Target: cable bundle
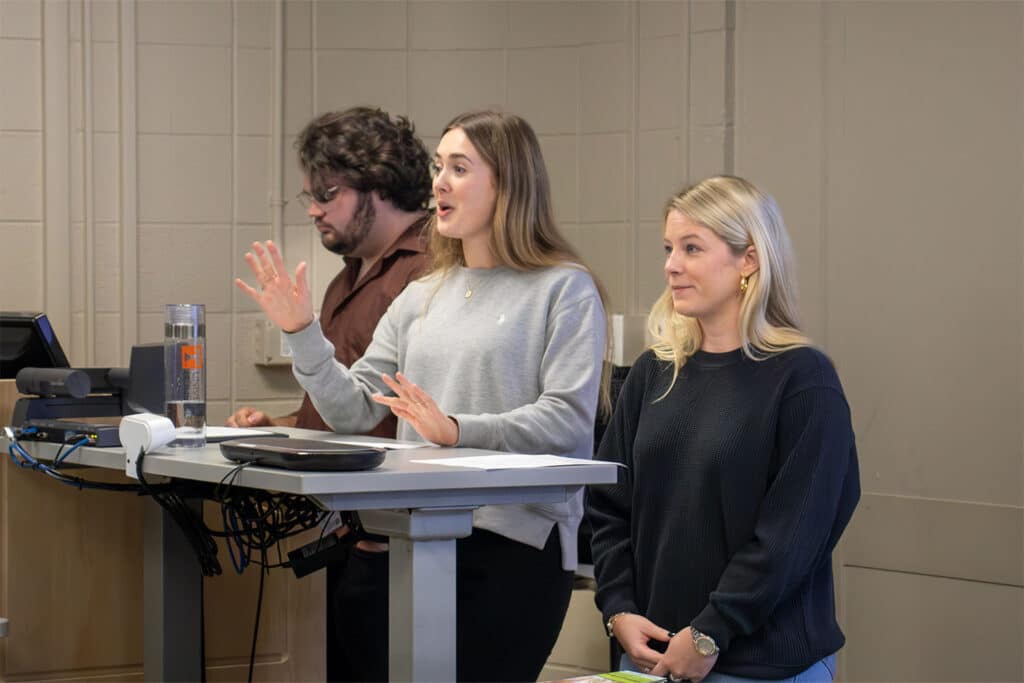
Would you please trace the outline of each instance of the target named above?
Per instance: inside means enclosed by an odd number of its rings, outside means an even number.
[[[254,555],[260,558],[255,562],[267,568],[290,566],[282,556],[280,542],[289,537],[318,526],[328,514],[305,496],[238,487],[234,483],[242,469],[255,463],[249,462],[234,467],[217,485],[211,499],[221,504],[223,531],[210,531],[215,535],[225,537],[234,569],[240,574],[252,562]],[[268,564],[266,557],[271,548],[276,550],[277,560],[276,564]]]
[[[236,487],[234,483],[241,471],[256,462],[246,462],[234,467],[218,484],[211,499],[221,504],[223,532],[209,530],[211,534],[224,537],[235,569],[240,575],[251,562],[254,552],[259,554],[260,576],[247,680],[253,681],[256,646],[258,637],[265,577],[270,568],[290,566],[282,557],[280,542],[288,537],[316,527],[322,521],[326,522],[329,516],[308,498],[303,496]],[[266,560],[271,547],[277,551],[277,564],[271,564]]]
[[[195,554],[203,576],[216,576],[223,572],[217,556],[217,546],[210,532],[203,521],[201,507],[198,511],[189,505],[179,493],[180,485],[172,485],[161,487],[150,485],[146,480],[142,470],[145,451],[140,449],[136,464],[136,476],[144,492],[152,497],[171,517],[181,530]]]
[[[63,484],[79,488],[148,494],[167,512],[183,532],[194,551],[204,576],[214,576],[223,573],[217,555],[216,536],[225,538],[233,566],[240,575],[257,555],[256,563],[267,568],[290,566],[282,557],[280,542],[290,536],[314,528],[329,516],[307,497],[238,487],[234,483],[242,469],[255,463],[244,463],[232,469],[216,486],[211,494],[208,485],[178,482],[155,485],[148,483],[142,470],[145,453],[141,451],[136,461],[136,475],[140,484],[124,484],[90,481],[58,470],[71,454],[90,442],[84,435],[75,435],[68,438],[58,451],[51,465],[34,458],[18,441],[18,436],[33,434],[36,428],[19,430],[4,428],[9,442],[8,454],[14,464],[20,468],[38,471]],[[221,504],[223,530],[213,530],[206,526],[201,513],[188,505],[185,499],[195,497],[208,499]],[[268,551],[276,548],[278,563],[269,564],[266,558]]]
[[[21,446],[13,429],[4,427],[5,434],[9,441],[8,454],[13,463],[20,468],[41,472],[54,480],[66,485],[72,486],[80,490],[87,489],[142,493],[142,487],[135,484],[121,484],[92,481],[57,471],[72,453],[88,443],[89,439],[84,435],[75,435],[66,439],[59,449],[52,466],[38,460],[32,456]],[[33,434],[36,430],[33,426],[23,430],[19,430],[20,434]],[[71,446],[68,450],[64,450],[67,446]]]

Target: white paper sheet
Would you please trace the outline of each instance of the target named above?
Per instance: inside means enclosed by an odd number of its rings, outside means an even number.
[[[591,461],[581,459],[550,455],[526,454],[500,454],[498,455],[475,456],[414,460],[410,462],[488,470],[570,466],[584,465]]]
[[[347,439],[341,440],[329,439],[330,442],[348,445],[360,446],[378,448],[383,448],[387,450],[399,450],[421,448],[435,448],[437,445],[430,443],[385,443],[367,440]]]
[[[217,442],[230,439],[280,435],[283,433],[256,428],[239,428],[220,426],[206,426],[206,439],[210,442]]]

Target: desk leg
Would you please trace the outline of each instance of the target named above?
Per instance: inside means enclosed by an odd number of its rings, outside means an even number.
[[[144,546],[144,680],[149,681],[198,681],[203,679],[202,638],[202,576],[194,553],[181,530],[166,511],[152,500],[145,500]],[[192,500],[187,503],[201,513],[201,500]]]
[[[389,614],[389,678],[393,681],[413,681],[417,683],[450,683],[456,680],[456,538],[468,536],[472,529],[472,509],[449,510],[367,511],[359,513],[367,531],[386,534],[390,537]]]

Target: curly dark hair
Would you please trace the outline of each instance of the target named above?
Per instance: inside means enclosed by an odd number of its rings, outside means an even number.
[[[416,136],[413,124],[404,116],[393,117],[379,108],[355,107],[342,111],[322,114],[307,125],[299,135],[295,144],[301,168],[310,180],[314,196],[322,195],[328,186],[339,182],[360,192],[377,191],[382,199],[390,201],[398,208],[409,212],[426,209],[431,192],[430,158],[421,140]]]

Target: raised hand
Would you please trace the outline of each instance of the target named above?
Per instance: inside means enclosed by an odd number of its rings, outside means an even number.
[[[416,385],[406,379],[400,372],[396,372],[394,379],[385,374],[380,377],[396,395],[392,398],[378,393],[372,397],[376,402],[389,406],[396,416],[407,421],[424,439],[443,446],[453,446],[458,442],[459,430],[456,422],[440,410],[432,398]]]
[[[296,332],[308,326],[314,319],[312,299],[306,279],[307,264],[303,261],[299,263],[295,271],[294,282],[289,276],[279,249],[273,242],[268,240],[263,246],[258,241],[252,244],[255,255],[250,251],[245,254],[246,261],[257,280],[259,289],[252,288],[239,278],[235,280],[236,286],[253,300],[257,302],[272,322],[285,332]]]

